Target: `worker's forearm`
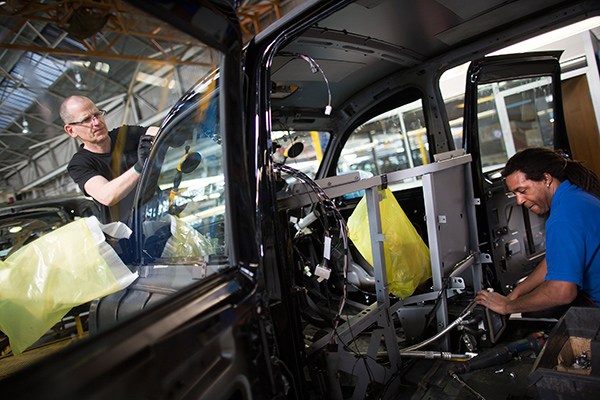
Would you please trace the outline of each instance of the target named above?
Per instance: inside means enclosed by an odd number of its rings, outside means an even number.
[[[99,176],[90,179],[86,185],[86,192],[96,200],[102,204],[107,206],[111,206],[117,203],[134,189],[139,179],[140,175],[132,167],[110,182]]]
[[[525,312],[540,311],[557,306],[571,303],[575,298],[577,294],[577,290],[576,285],[567,282],[553,281],[545,281],[534,290],[518,297],[509,302],[505,306],[505,314],[520,312]]]

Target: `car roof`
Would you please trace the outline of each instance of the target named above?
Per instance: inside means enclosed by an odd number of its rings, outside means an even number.
[[[413,71],[433,65],[441,70],[540,33],[553,27],[564,26],[590,12],[597,13],[600,5],[587,2],[556,0],[526,0],[516,1],[482,0],[475,2],[452,0],[429,0],[409,1],[387,0],[359,0],[342,8],[313,24],[297,37],[290,30],[289,39],[279,51],[272,64],[272,105],[275,129],[282,127],[299,130],[330,128],[334,119],[327,117],[323,111],[328,99],[327,89],[324,80],[328,81],[333,109],[338,111],[346,106],[356,94],[378,83],[377,90],[385,90],[387,85],[384,81],[405,71]],[[275,35],[285,34],[286,27],[303,18],[321,2],[313,2],[304,4],[257,36],[256,42],[272,41]],[[302,55],[306,55],[317,63],[324,74],[316,73]]]

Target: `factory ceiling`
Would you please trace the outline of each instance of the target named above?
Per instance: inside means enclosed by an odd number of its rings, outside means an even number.
[[[180,96],[216,63],[212,53],[201,43],[120,0],[38,1],[15,0],[0,2],[0,179],[0,192],[9,188],[19,194],[36,187],[47,178],[64,171],[66,148],[75,149],[76,143],[64,133],[57,109],[65,97],[75,94],[87,96],[108,112],[107,123],[112,127],[126,122],[143,125],[157,124]],[[276,0],[262,1],[244,1],[237,10],[246,40],[281,16],[280,2]]]

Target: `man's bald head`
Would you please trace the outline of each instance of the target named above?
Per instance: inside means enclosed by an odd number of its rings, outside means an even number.
[[[74,95],[66,98],[62,103],[59,110],[60,116],[64,124],[67,124],[74,121],[74,117],[71,112],[74,105],[93,104],[93,103],[88,97],[76,95]]]

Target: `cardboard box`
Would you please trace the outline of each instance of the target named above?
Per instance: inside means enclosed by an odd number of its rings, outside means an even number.
[[[573,366],[575,363],[577,357],[585,353],[591,362],[591,339],[589,338],[575,337],[573,336],[568,338],[558,355],[557,360],[556,370],[571,373],[583,375],[590,375],[592,370],[589,368],[578,368]]]
[[[589,349],[590,358],[593,354],[600,354],[600,308],[571,307],[556,324],[550,333],[544,347],[536,359],[529,377],[530,384],[535,385],[540,399],[548,400],[552,399],[569,400],[593,399],[599,398],[600,388],[600,357],[591,358],[591,368],[586,370],[576,370],[572,366],[576,356]]]

